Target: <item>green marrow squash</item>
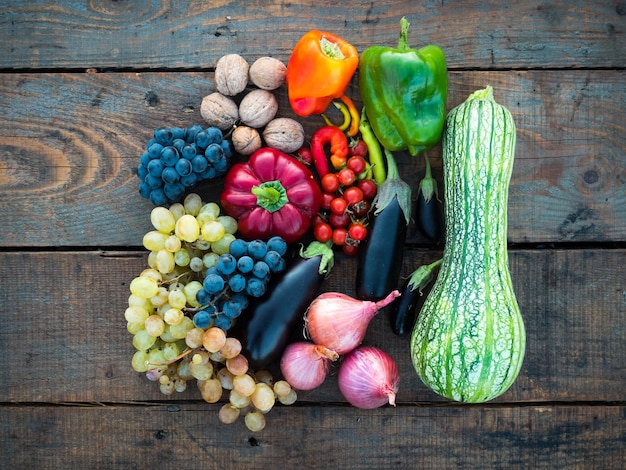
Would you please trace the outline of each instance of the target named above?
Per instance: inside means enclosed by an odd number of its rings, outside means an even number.
[[[524,358],[526,337],[524,324],[512,285],[508,264],[507,239],[507,214],[508,192],[514,157],[516,137],[515,124],[509,111],[494,100],[492,87],[488,86],[475,92],[448,114],[442,140],[444,180],[444,214],[446,229],[444,252],[439,274],[422,308],[411,335],[411,353],[413,365],[425,385],[438,394],[455,401],[477,403],[490,400],[504,393],[516,379]]]

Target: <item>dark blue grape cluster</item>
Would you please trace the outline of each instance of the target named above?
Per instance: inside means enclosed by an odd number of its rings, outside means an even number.
[[[211,326],[216,326],[226,331],[232,327],[236,319],[248,305],[249,297],[260,297],[264,295],[269,281],[273,273],[282,272],[286,267],[284,256],[287,250],[287,244],[282,237],[276,236],[267,241],[259,240],[248,241],[241,239],[236,239],[231,242],[228,253],[223,254],[218,257],[215,265],[207,270],[203,283],[203,288],[196,293],[196,301],[204,307],[195,313],[193,320],[196,327],[205,329]]]
[[[156,129],[153,138],[149,140],[141,157],[137,170],[137,174],[140,180],[139,191],[142,196],[158,206],[179,202],[187,190],[195,187],[201,181],[223,176],[228,170],[232,153],[232,143],[224,138],[221,130],[216,127],[204,128],[198,124],[186,128],[164,127]]]

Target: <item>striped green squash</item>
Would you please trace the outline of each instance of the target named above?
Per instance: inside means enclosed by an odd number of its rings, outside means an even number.
[[[507,240],[507,214],[508,192],[514,157],[516,134],[513,118],[506,108],[494,101],[492,88],[488,86],[471,94],[465,102],[455,108],[448,114],[443,139],[443,156],[445,199],[446,240],[441,267],[435,283],[422,308],[411,336],[411,352],[413,364],[422,381],[435,392],[452,400],[474,403],[488,401],[504,393],[516,379],[522,364],[525,350],[525,328],[512,285],[508,265]]]

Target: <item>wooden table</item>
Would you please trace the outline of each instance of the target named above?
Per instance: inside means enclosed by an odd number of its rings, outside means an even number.
[[[623,469],[626,461],[626,72],[626,3],[617,1],[493,2],[338,2],[115,1],[95,0],[90,2],[0,1],[0,107],[3,117],[0,123],[0,345],[4,359],[0,374],[0,450],[5,468],[288,468],[476,468]],[[385,313],[375,317],[364,343],[382,347],[399,361],[402,382],[396,406],[367,411],[349,407],[339,392],[334,374],[317,390],[301,394],[295,406],[275,406],[263,431],[251,434],[240,421],[232,425],[219,424],[216,406],[203,402],[195,386],[168,399],[129,365],[133,349],[123,316],[130,282],[146,265],[147,252],[140,246],[152,205],[138,195],[135,170],[142,147],[156,127],[201,124],[200,100],[214,90],[213,69],[219,56],[237,52],[250,61],[268,54],[287,62],[293,45],[305,31],[315,28],[335,32],[362,50],[373,44],[395,45],[402,14],[411,22],[410,45],[438,44],[446,52],[449,68],[449,109],[463,101],[469,93],[490,83],[498,100],[510,109],[516,121],[518,142],[508,211],[511,275],[527,328],[527,353],[521,373],[509,391],[489,404],[463,405],[440,399],[422,384],[410,365],[408,339],[392,335]],[[411,224],[402,275],[440,256],[442,247],[426,242]],[[323,288],[353,294],[355,260],[342,258]],[[399,155],[400,175],[414,187],[423,172],[423,160]],[[441,181],[441,148],[429,152],[436,178]],[[292,116],[284,89],[279,90],[279,115]],[[323,121],[314,116],[303,121],[308,138]],[[347,92],[360,105],[356,80]]]

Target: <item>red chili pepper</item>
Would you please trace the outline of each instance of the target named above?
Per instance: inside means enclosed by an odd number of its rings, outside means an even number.
[[[339,169],[346,165],[349,148],[347,137],[337,126],[324,126],[317,130],[313,136],[311,142],[311,149],[315,166],[319,176],[322,177],[329,172],[328,162],[325,150],[325,145],[330,145],[330,160],[334,169]]]
[[[245,239],[267,239],[276,235],[283,237],[290,244],[300,239],[307,232],[312,217],[317,214],[321,204],[321,191],[312,174],[307,167],[296,159],[275,149],[266,147],[258,150],[252,154],[247,162],[234,164],[225,177],[224,188],[219,201],[227,214],[238,219],[238,230]]]

